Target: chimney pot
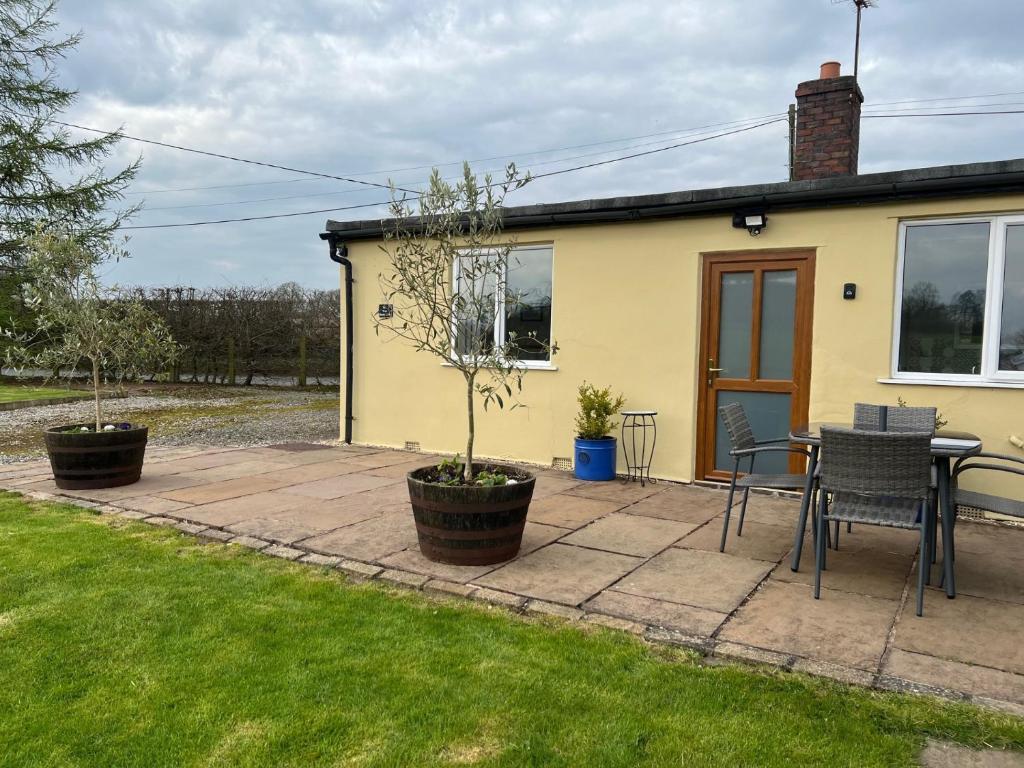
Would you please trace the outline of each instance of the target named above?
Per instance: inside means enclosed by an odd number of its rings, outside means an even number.
[[[820,68],[820,79],[832,79],[840,76],[841,65],[840,62],[834,61],[827,61],[822,64]]]

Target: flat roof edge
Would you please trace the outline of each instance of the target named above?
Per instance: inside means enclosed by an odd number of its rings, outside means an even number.
[[[694,190],[647,195],[592,199],[511,207],[504,209],[503,229],[518,229],[579,224],[610,223],[703,215],[759,206],[774,209],[795,209],[879,203],[909,199],[989,195],[1024,190],[1024,158],[1004,161],[933,167],[810,181],[785,182]],[[394,219],[326,222],[326,234],[347,242],[382,238],[385,223]]]

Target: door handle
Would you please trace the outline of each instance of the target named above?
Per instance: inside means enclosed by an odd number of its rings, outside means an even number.
[[[712,387],[715,375],[725,370],[724,368],[714,367],[714,358],[708,358],[707,379],[707,387]]]

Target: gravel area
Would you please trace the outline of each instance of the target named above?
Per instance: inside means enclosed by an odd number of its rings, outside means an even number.
[[[166,394],[133,394],[104,401],[104,418],[137,422],[150,426],[149,442],[155,445],[180,445],[199,444],[229,446],[253,446],[293,441],[332,442],[338,439],[338,393],[255,388],[225,390],[211,387],[176,388]],[[48,426],[91,421],[93,405],[91,399],[80,402],[33,407],[0,413],[0,465],[38,457],[43,451],[42,432]]]

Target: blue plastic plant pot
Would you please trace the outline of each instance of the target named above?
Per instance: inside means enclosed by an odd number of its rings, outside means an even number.
[[[615,479],[616,453],[617,440],[613,437],[607,437],[595,440],[575,438],[574,474],[577,479],[589,481],[607,481]]]

